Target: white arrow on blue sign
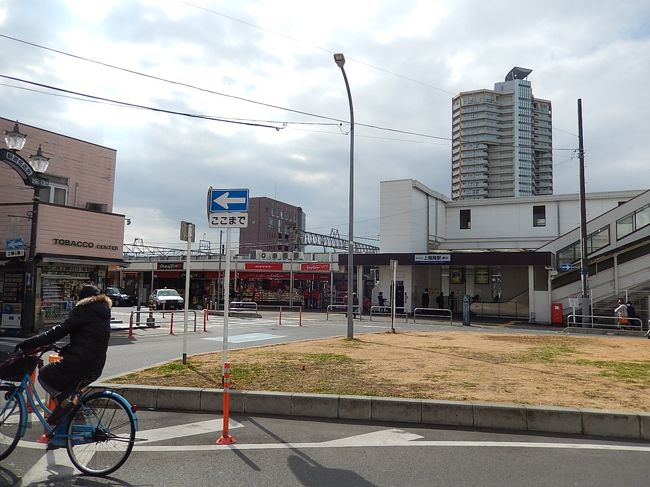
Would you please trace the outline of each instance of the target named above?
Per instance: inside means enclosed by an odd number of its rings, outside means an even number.
[[[15,239],[9,239],[5,241],[5,246],[6,250],[20,250],[24,248],[24,243],[22,238],[17,238]]]
[[[224,212],[246,212],[248,208],[249,190],[247,189],[214,189],[210,188],[209,207],[209,213]]]

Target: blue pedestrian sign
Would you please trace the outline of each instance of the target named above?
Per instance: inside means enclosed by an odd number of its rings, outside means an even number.
[[[248,209],[249,189],[216,189],[210,188],[208,194],[208,213],[231,212],[247,212]]]

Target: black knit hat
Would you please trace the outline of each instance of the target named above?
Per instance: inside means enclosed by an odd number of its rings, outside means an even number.
[[[82,299],[93,296],[96,296],[100,294],[100,291],[96,286],[87,284],[82,286],[79,292],[79,299]]]

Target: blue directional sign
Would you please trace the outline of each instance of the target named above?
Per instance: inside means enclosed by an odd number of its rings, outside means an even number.
[[[559,269],[563,272],[567,272],[575,268],[573,265],[569,264],[562,264]]]
[[[6,250],[10,251],[15,250],[22,250],[24,247],[24,242],[22,238],[16,238],[14,239],[9,239],[5,241],[5,246]]]
[[[247,212],[248,209],[249,189],[216,189],[210,188],[208,206],[208,213],[229,212]]]

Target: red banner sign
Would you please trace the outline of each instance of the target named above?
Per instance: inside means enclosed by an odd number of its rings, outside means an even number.
[[[238,279],[267,280],[282,280],[289,279],[290,275],[289,273],[279,273],[275,272],[271,273],[255,272],[238,272]]]
[[[280,262],[273,263],[269,262],[245,262],[245,269],[250,270],[282,270],[284,265]]]
[[[330,264],[328,263],[302,263],[300,267],[301,272],[302,271],[330,271]]]

